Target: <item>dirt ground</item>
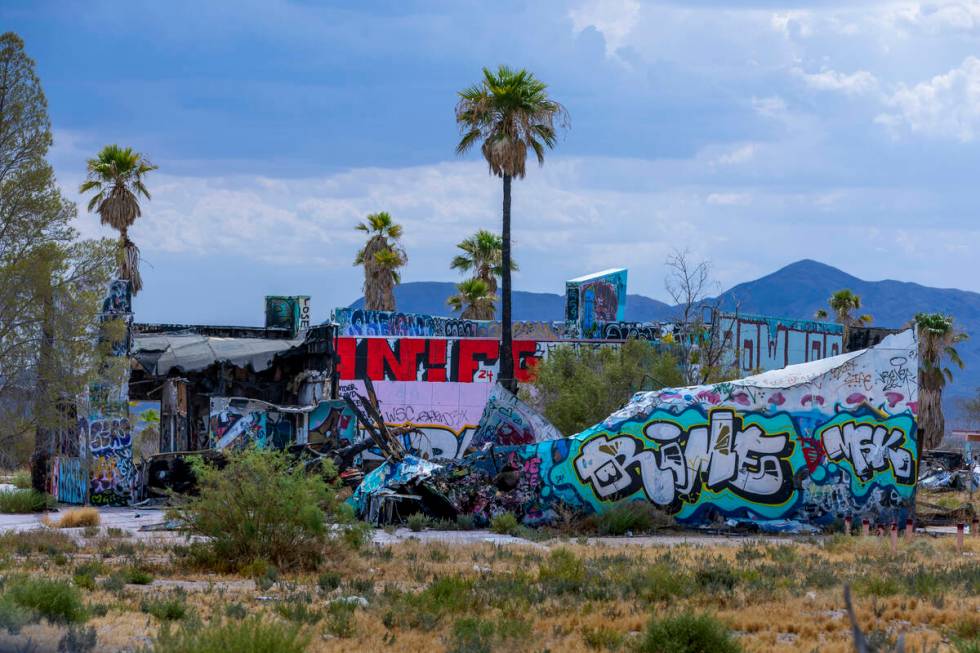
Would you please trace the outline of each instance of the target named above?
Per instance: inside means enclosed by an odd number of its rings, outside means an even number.
[[[0,516],[0,567],[3,577],[41,576],[77,584],[79,570],[88,569],[95,577],[81,593],[98,639],[97,651],[136,651],[151,645],[164,617],[153,614],[152,603],[167,600],[185,607],[182,620],[220,621],[253,614],[296,623],[309,638],[309,651],[465,651],[461,625],[484,624],[494,651],[627,651],[652,617],[685,612],[713,614],[731,629],[745,651],[850,651],[850,626],[844,610],[843,584],[852,586],[860,623],[879,643],[904,636],[907,651],[952,650],[955,638],[980,632],[980,537],[967,536],[961,550],[952,534],[918,534],[910,541],[900,539],[894,552],[888,537],[723,537],[680,532],[637,538],[577,538],[537,542],[481,531],[441,531],[377,530],[363,550],[331,552],[326,567],[305,574],[228,576],[188,571],[177,552],[185,541],[176,533],[161,530],[163,511],[148,509],[103,509],[98,529],[44,529],[37,516]],[[56,651],[66,627],[42,622],[0,636],[0,650]],[[133,568],[142,571],[141,585],[123,577]],[[31,548],[45,533],[52,540]]]

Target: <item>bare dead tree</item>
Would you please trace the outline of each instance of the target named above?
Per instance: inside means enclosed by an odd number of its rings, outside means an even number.
[[[665,279],[665,288],[677,307],[679,322],[675,338],[682,353],[685,376],[689,384],[699,384],[721,379],[724,375],[723,365],[726,354],[732,346],[732,333],[724,331],[721,316],[720,285],[712,278],[710,261],[693,261],[689,250],[674,249],[666,261],[667,273]]]

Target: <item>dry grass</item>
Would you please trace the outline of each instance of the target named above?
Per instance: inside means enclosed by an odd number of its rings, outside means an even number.
[[[954,538],[919,537],[892,553],[887,538],[838,537],[777,545],[767,542],[725,546],[588,546],[568,542],[500,547],[488,544],[454,545],[412,541],[389,547],[373,547],[335,559],[319,571],[246,582],[239,576],[204,575],[183,568],[168,546],[139,545],[126,547],[101,540],[69,555],[67,561],[36,554],[11,559],[4,573],[46,576],[67,581],[85,564],[96,581],[83,594],[93,614],[88,623],[99,631],[99,650],[139,649],[160,628],[160,620],[140,611],[141,603],[175,599],[174,588],[179,582],[188,613],[206,621],[237,618],[243,613],[277,620],[295,614],[311,638],[310,651],[386,650],[394,653],[451,650],[454,625],[463,618],[474,618],[494,629],[494,651],[529,651],[594,652],[599,632],[626,652],[653,615],[687,612],[713,614],[733,630],[745,651],[852,651],[842,592],[844,582],[851,584],[862,628],[883,638],[905,634],[907,650],[950,651],[949,636],[976,620],[980,607],[980,538],[968,538],[963,551],[957,550]],[[112,584],[109,579],[135,565],[148,569],[157,580],[146,586]],[[58,636],[59,630],[46,625],[24,629],[39,642]],[[366,598],[368,606],[344,609],[335,599],[353,596]],[[321,576],[339,578],[341,583],[320,582]]]
[[[63,528],[96,527],[100,525],[100,515],[98,509],[91,507],[78,508],[70,509],[61,514],[57,520],[53,520],[46,516],[42,521],[50,527]]]

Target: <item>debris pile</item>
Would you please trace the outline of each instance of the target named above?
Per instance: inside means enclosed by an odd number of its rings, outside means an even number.
[[[920,489],[940,491],[977,491],[980,487],[980,463],[968,459],[963,455],[957,452],[943,451],[930,451],[923,454],[921,462],[918,482]]]

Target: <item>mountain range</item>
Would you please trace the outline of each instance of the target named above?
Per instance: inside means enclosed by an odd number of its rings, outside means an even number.
[[[727,310],[791,318],[811,319],[819,308],[827,308],[827,299],[837,290],[848,288],[862,298],[862,312],[872,315],[874,326],[901,327],[910,321],[917,312],[941,312],[953,316],[958,327],[968,334],[977,335],[956,346],[967,367],[961,371],[954,370],[954,382],[948,389],[948,412],[956,416],[958,399],[975,394],[980,384],[980,293],[948,288],[936,288],[894,280],[868,281],[860,279],[832,266],[805,258],[758,279],[736,285],[719,295],[720,305]],[[449,315],[446,298],[455,293],[455,284],[450,282],[409,282],[395,288],[397,308],[402,312]],[[513,295],[513,316],[515,320],[540,320],[551,321],[563,319],[564,295],[515,291]],[[677,308],[661,301],[640,295],[628,295],[625,319],[629,321],[657,321],[676,318]],[[363,307],[363,299],[350,304],[355,308]]]

